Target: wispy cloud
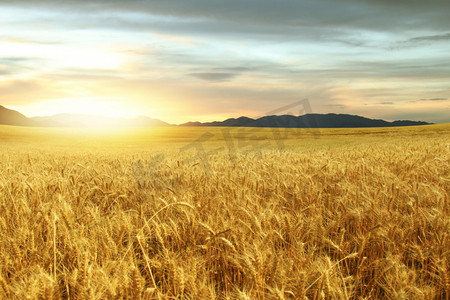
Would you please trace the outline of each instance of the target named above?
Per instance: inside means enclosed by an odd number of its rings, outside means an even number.
[[[439,98],[430,98],[426,99],[424,98],[416,101],[448,101],[448,98],[441,98],[437,97]]]
[[[221,81],[227,81],[239,75],[240,74],[234,73],[192,73],[187,75],[206,81],[210,81],[214,82]]]
[[[435,35],[423,36],[415,37],[408,40],[406,42],[412,43],[417,42],[421,42],[440,41],[446,41],[450,40],[450,33],[446,33],[444,34]]]
[[[327,104],[328,107],[336,108],[341,109],[345,109],[347,106],[343,104]]]

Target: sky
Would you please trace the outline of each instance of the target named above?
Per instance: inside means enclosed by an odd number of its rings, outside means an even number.
[[[408,119],[440,123],[450,121],[450,0],[419,1],[415,0],[220,0],[80,0],[76,1],[62,0],[1,0],[0,5],[0,105],[17,110],[30,117],[67,113],[75,113],[129,117],[144,115],[173,123],[221,120],[238,116],[258,117],[307,97],[313,113],[345,113],[389,120]]]

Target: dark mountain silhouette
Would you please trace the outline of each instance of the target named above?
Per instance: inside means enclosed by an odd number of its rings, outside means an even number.
[[[178,126],[211,126],[234,127],[268,127],[291,128],[345,128],[368,127],[381,127],[422,125],[432,124],[421,121],[413,121],[405,120],[389,122],[383,120],[367,118],[355,115],[329,113],[331,114],[308,114],[300,116],[284,115],[276,116],[278,115],[266,116],[256,119],[246,117],[232,118],[223,121],[205,122],[207,123],[195,122],[189,122]],[[87,127],[91,126],[106,127],[116,127],[120,126],[133,127],[149,127],[174,126],[160,120],[142,116],[132,119],[104,117],[88,115],[66,114],[59,114],[54,116],[29,118],[16,111],[0,106],[0,124],[22,126],[55,127]]]
[[[265,116],[257,119],[253,119],[246,117],[234,118],[228,119],[222,122],[209,122],[205,123],[195,122],[191,122],[180,125],[182,126],[213,126],[236,127],[268,127],[291,128],[346,128],[369,127],[381,127],[404,126],[423,125],[432,124],[421,121],[411,121],[407,120],[390,122],[382,120],[367,118],[355,115],[343,114],[331,114],[308,114],[300,116],[284,115],[278,116],[274,115],[270,116]]]

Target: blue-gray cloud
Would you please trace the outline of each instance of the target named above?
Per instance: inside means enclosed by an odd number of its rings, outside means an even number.
[[[23,57],[0,57],[0,74],[7,76],[16,74],[20,74],[27,71],[32,70],[42,64],[43,60],[39,58]]]
[[[148,30],[154,28],[161,30],[183,32],[193,32],[197,34],[236,34],[250,37],[256,34],[281,38],[315,37],[317,39],[337,38],[333,34],[350,30],[365,30],[391,32],[410,32],[417,28],[424,30],[441,30],[450,26],[449,10],[450,2],[445,0],[433,1],[368,1],[346,0],[337,1],[325,0],[306,0],[302,1],[282,0],[277,1],[267,0],[249,0],[245,1],[235,0],[224,1],[220,0],[199,0],[147,1],[131,0],[127,1],[105,0],[85,0],[81,1],[59,0],[47,0],[41,1],[20,0],[1,4],[0,6],[12,6],[30,9],[39,8],[54,11],[63,11],[66,16],[66,24],[81,27],[94,26],[98,27],[125,28]],[[347,41],[343,34],[342,40]]]
[[[440,41],[445,41],[450,40],[450,33],[446,33],[444,34],[432,35],[415,37],[410,39],[407,41],[405,42],[421,42]]]
[[[234,73],[192,73],[187,75],[206,81],[216,82],[219,81],[227,81],[239,75],[240,74]]]

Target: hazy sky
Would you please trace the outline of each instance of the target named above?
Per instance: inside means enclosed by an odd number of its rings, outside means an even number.
[[[154,1],[136,0],[52,0],[37,1],[25,0],[0,1],[0,105],[19,110],[28,116],[47,115],[63,112],[131,116],[146,115],[175,123],[197,120],[204,121],[217,120],[244,115],[255,117],[303,98],[308,97],[314,113],[331,112],[357,114],[373,118],[421,120],[435,122],[450,122],[450,1],[382,0],[276,0],[169,0]]]

